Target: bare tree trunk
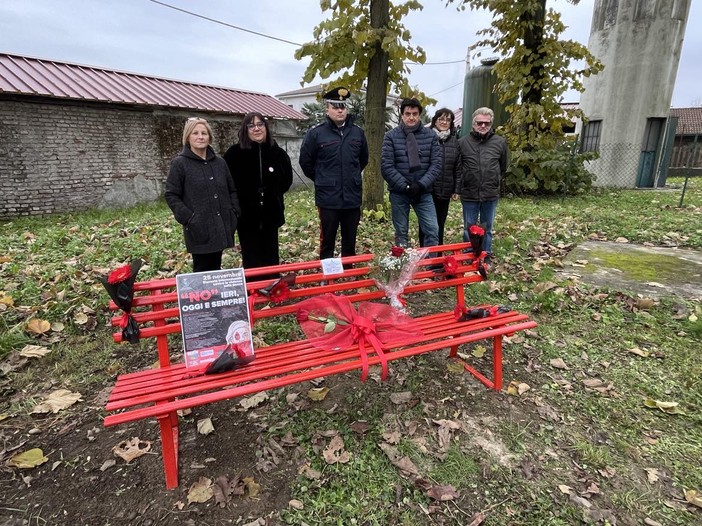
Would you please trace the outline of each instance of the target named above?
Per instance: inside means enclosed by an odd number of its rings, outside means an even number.
[[[388,87],[388,53],[381,48],[382,35],[375,44],[375,51],[369,62],[369,67],[366,90],[365,131],[367,137],[369,149],[369,162],[364,171],[362,209],[375,209],[376,205],[384,203],[384,181],[381,175],[380,164],[382,143],[385,131],[385,110]],[[371,27],[381,30],[389,24],[389,0],[371,0]]]

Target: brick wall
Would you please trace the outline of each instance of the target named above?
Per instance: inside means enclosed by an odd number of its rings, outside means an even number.
[[[152,201],[161,197],[170,160],[181,150],[183,123],[190,113],[135,109],[115,105],[56,103],[44,101],[0,100],[0,220],[26,216],[34,216],[96,208],[132,206],[139,202]],[[212,116],[197,114],[210,120],[214,135],[214,149],[221,154],[235,141],[242,116]],[[272,129],[281,146],[291,145],[290,157],[296,167],[299,139],[289,134],[287,123],[274,122]],[[276,128],[280,128],[281,136],[276,135]]]

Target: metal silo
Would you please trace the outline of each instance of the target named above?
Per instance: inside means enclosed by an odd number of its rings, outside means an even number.
[[[494,123],[495,127],[505,124],[509,117],[504,108],[503,104],[499,102],[499,96],[494,90],[496,82],[496,76],[492,73],[493,67],[497,62],[497,58],[482,59],[480,65],[469,69],[465,75],[464,85],[463,112],[460,135],[462,136],[470,132],[472,123],[472,114],[478,107],[488,107],[494,110],[495,116]]]

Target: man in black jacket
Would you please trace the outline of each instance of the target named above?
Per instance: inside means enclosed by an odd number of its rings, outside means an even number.
[[[489,108],[483,107],[474,111],[472,118],[472,131],[458,141],[459,149],[462,160],[459,188],[463,211],[464,223],[463,239],[468,242],[470,225],[480,223],[484,225],[485,233],[485,243],[484,250],[492,257],[491,247],[494,220],[500,189],[500,182],[506,171],[508,163],[508,149],[506,141],[503,137],[495,134],[493,128],[494,111]]]
[[[368,163],[368,145],[363,130],[353,123],[353,118],[348,115],[346,101],[351,94],[347,88],[339,87],[323,94],[326,113],[325,121],[307,131],[301,147],[299,163],[305,175],[315,182],[315,201],[320,219],[320,259],[333,258],[337,231],[341,228],[341,257],[356,255],[356,237],[361,214],[362,190],[362,171]]]

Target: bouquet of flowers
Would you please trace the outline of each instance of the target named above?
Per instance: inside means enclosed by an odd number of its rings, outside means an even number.
[[[100,277],[99,279],[116,305],[124,312],[119,324],[122,329],[122,339],[136,344],[139,340],[139,329],[131,313],[133,299],[134,287],[136,276],[142,264],[141,259],[135,259],[129,264],[120,267],[112,271],[105,277]]]
[[[386,296],[389,300],[391,306],[405,313],[405,307],[399,297],[410,280],[419,262],[426,255],[428,248],[412,249],[406,249],[402,247],[394,246],[389,253],[379,258],[376,263],[376,269],[374,278],[379,288],[384,291]]]

